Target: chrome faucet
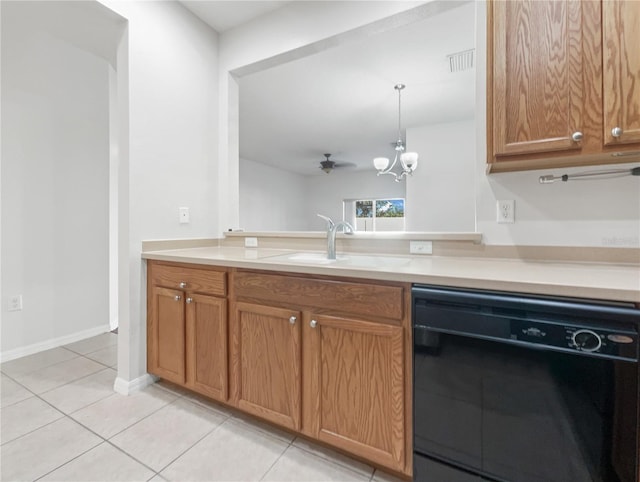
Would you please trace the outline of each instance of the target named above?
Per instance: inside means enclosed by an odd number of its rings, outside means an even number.
[[[336,260],[336,249],[335,244],[337,231],[342,228],[345,234],[353,234],[354,229],[350,223],[342,221],[335,223],[328,217],[320,214],[317,215],[323,219],[327,222],[327,255],[328,259],[332,260]]]

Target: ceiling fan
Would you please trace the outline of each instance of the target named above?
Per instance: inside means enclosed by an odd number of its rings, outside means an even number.
[[[320,162],[320,169],[328,174],[335,168],[348,167],[356,166],[354,163],[346,162],[337,162],[330,160],[331,154],[329,153],[324,153],[325,158],[326,159]]]

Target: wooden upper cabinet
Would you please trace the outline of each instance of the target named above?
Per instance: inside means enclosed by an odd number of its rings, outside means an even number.
[[[291,429],[299,430],[301,426],[301,356],[301,313],[297,311],[247,303],[236,303],[233,324],[232,347],[234,364],[234,391],[233,398],[239,408]]]
[[[640,143],[640,2],[629,0],[625,1],[603,1],[602,6],[603,69],[604,140],[606,145],[612,145],[632,143]],[[614,131],[617,127],[620,131]]]
[[[405,381],[403,327],[348,318],[312,314],[308,324],[305,328],[305,401],[305,428],[309,435],[360,456],[400,471],[405,471]]]
[[[493,70],[494,102],[493,137],[494,151],[497,156],[572,149],[579,149],[581,144],[571,137],[582,131],[583,117],[582,79],[583,75],[582,40],[582,8],[580,0],[561,1],[520,0],[493,2]]]
[[[640,150],[640,12],[640,2],[625,0],[489,0],[488,6],[487,47],[487,139],[489,171],[494,172],[618,163],[637,161]]]

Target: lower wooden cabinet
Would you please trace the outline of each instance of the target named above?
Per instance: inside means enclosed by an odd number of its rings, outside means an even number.
[[[226,300],[209,296],[192,294],[186,300],[186,386],[215,399],[225,401],[228,396],[228,366],[227,333],[228,320]]]
[[[405,461],[405,402],[403,332],[403,327],[348,318],[317,315],[312,315],[305,345],[309,408],[306,412],[306,424],[311,435],[322,441],[397,470],[403,470]]]
[[[236,303],[235,312],[232,345],[236,354],[233,361],[236,365],[235,376],[235,391],[233,398],[239,408],[291,429],[299,430],[301,426],[301,374],[302,370],[301,353],[301,315],[298,311],[246,303]]]
[[[230,401],[242,409],[377,464],[407,475],[412,473],[411,357],[410,284],[392,283],[238,270],[233,275],[230,358],[231,390]]]
[[[220,296],[226,294],[226,272],[160,263],[150,261],[148,267],[147,334],[147,371],[155,375],[220,401],[226,401],[228,397],[228,326],[227,299]]]
[[[412,474],[412,444],[410,284],[391,283],[231,269],[226,272],[199,270],[193,266],[181,270],[180,265],[150,262],[148,280],[148,371],[154,374],[283,427],[405,475]],[[223,297],[227,292],[227,275],[229,279],[230,298]]]
[[[184,292],[155,286],[150,291],[148,306],[147,346],[147,367],[148,371],[160,377],[179,384],[185,384],[185,329]]]

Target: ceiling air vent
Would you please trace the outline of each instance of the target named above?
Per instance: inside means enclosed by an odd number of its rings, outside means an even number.
[[[452,73],[459,72],[472,69],[474,65],[474,49],[471,49],[447,55],[449,62],[450,72]]]

